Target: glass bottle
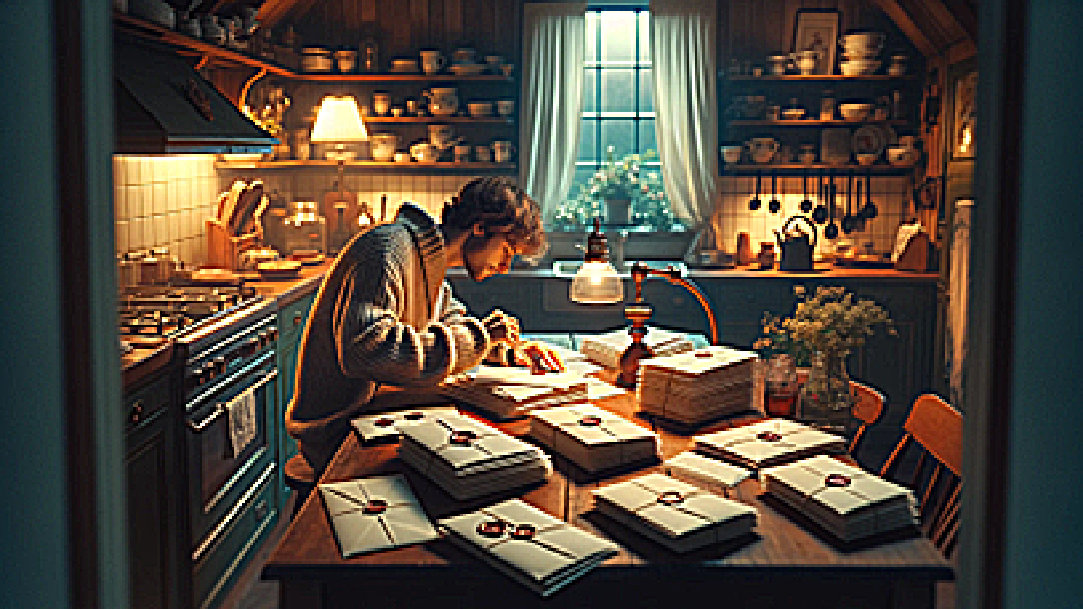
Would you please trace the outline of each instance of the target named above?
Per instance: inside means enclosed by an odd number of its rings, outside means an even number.
[[[844,434],[848,433],[852,418],[850,411],[852,404],[845,354],[837,352],[825,352],[817,350],[811,356],[811,367],[808,379],[801,390],[801,406],[798,419],[816,426]]]
[[[362,71],[367,72],[375,72],[379,70],[378,46],[374,38],[368,37],[361,42],[360,49],[360,62]]]

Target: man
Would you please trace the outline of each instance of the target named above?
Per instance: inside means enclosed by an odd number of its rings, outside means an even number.
[[[527,363],[517,320],[496,309],[482,321],[469,316],[465,308],[455,300],[444,277],[447,268],[464,267],[475,282],[507,271],[516,255],[537,255],[546,245],[538,205],[506,178],[473,178],[444,208],[440,225],[420,206],[404,203],[394,222],[355,236],[339,254],[321,284],[303,334],[297,370],[295,394],[286,411],[286,430],[298,440],[301,452],[317,474],[321,473],[350,429],[349,421],[361,412],[403,403],[404,390],[433,387],[448,376],[472,368],[484,359],[496,363]],[[563,369],[559,359],[550,349],[539,349],[548,367]]]

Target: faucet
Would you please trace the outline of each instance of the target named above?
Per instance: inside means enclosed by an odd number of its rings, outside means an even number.
[[[615,270],[619,273],[626,272],[625,247],[629,234],[627,229],[622,229],[617,232],[615,237],[612,241],[612,249],[613,259],[612,263]]]

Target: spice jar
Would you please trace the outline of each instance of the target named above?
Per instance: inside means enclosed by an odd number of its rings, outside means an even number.
[[[824,90],[821,98],[820,111],[820,120],[833,120],[835,117],[835,112],[836,102],[833,91],[829,90]]]

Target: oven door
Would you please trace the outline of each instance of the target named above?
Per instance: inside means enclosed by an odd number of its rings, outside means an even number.
[[[186,431],[189,509],[193,545],[198,545],[208,537],[267,470],[275,467],[273,455],[275,389],[277,373],[274,350],[264,352],[224,378],[210,392],[200,395],[197,404],[192,404],[186,418]],[[230,417],[255,414],[248,423],[254,426],[254,436],[235,452],[230,433]],[[229,403],[247,392],[253,393],[254,413],[230,412]]]

